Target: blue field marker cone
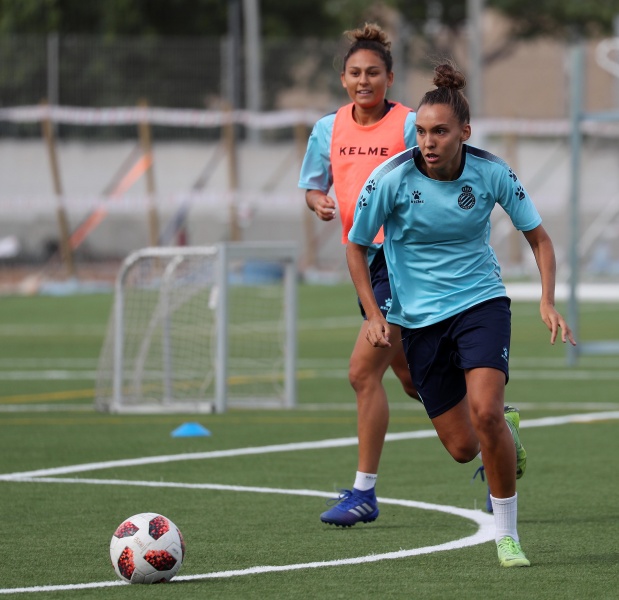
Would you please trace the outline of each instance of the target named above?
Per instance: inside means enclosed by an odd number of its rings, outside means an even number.
[[[211,432],[200,424],[193,422],[188,422],[181,425],[173,431],[172,430],[171,437],[197,437],[210,436]]]

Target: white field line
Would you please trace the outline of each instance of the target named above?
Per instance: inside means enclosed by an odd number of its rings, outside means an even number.
[[[114,468],[140,466],[190,460],[202,460],[295,451],[300,451],[352,446],[357,445],[357,437],[349,437],[297,443],[241,448],[206,452],[156,456],[81,464],[0,475],[0,481],[17,481],[24,479],[55,476]],[[602,412],[568,415],[536,419],[524,420],[520,422],[520,428],[553,426],[572,423],[584,423],[607,420],[619,419],[619,410]],[[385,442],[436,437],[435,429],[386,434]]]
[[[606,370],[578,369],[565,369],[552,370],[522,369],[510,369],[510,379],[517,379],[563,381],[567,380],[578,381],[600,380],[611,381],[619,380],[619,369]],[[87,370],[64,370],[54,369],[52,370],[38,370],[6,371],[0,370],[0,381],[27,381],[31,380],[44,381],[58,381],[62,380],[83,381],[94,381],[98,375],[97,371]],[[348,376],[348,369],[299,369],[298,376],[302,379],[329,379],[346,380]],[[385,376],[390,379],[395,379],[394,373],[388,372]]]
[[[81,381],[92,381],[96,379],[98,375],[96,371],[74,370],[34,370],[30,371],[0,371],[0,380],[9,381],[28,381],[32,380],[43,381],[68,380]]]
[[[539,401],[529,402],[525,402],[518,400],[517,405],[519,409],[528,411],[551,410],[603,410],[607,411],[614,410],[619,410],[619,402],[545,402]],[[357,406],[355,401],[350,402],[332,403],[304,403],[297,407],[296,411],[315,412],[330,410],[335,411],[357,411]],[[420,402],[410,401],[389,402],[390,410],[395,411],[403,411],[426,412]],[[14,412],[24,412],[24,405],[7,405]],[[5,406],[0,405],[0,412],[4,411],[8,412]],[[71,405],[66,405],[70,408]]]
[[[364,556],[325,561],[280,565],[257,566],[241,569],[175,577],[174,581],[193,581],[206,579],[225,578],[248,575],[368,563],[410,557],[442,551],[459,549],[485,543],[494,539],[494,517],[481,511],[414,501],[379,497],[379,501],[384,504],[400,505],[409,508],[442,512],[471,520],[479,527],[473,535],[436,545]],[[334,494],[311,490],[298,490],[207,484],[189,484],[164,482],[82,479],[32,478],[22,480],[38,482],[91,484],[100,485],[113,485],[222,490],[236,492],[262,493],[331,498]],[[128,585],[119,580],[81,584],[37,586],[18,588],[0,588],[0,594],[31,593],[61,591],[72,591]]]
[[[69,371],[78,370],[96,370],[99,359],[92,358],[46,357],[44,358],[0,358],[0,370],[7,371],[14,369],[21,370],[65,370]],[[527,356],[511,356],[510,361],[510,368],[530,368],[567,369],[566,356],[543,357]],[[346,369],[349,361],[348,357],[332,359],[316,358],[306,358],[298,357],[297,366],[301,369]],[[582,356],[579,361],[589,368],[615,368],[619,363],[618,356]]]
[[[531,402],[523,402],[519,400],[517,404],[519,409],[528,411],[567,410],[598,410],[603,411],[619,410],[619,402],[543,402],[539,401]],[[93,413],[95,408],[89,404],[30,403],[26,404],[0,404],[0,413],[19,413],[72,412]],[[295,409],[295,414],[306,412],[343,411],[357,412],[357,406],[354,401],[337,403],[304,403]],[[390,410],[395,411],[419,412],[426,413],[421,403],[411,401],[389,402]]]
[[[24,369],[66,369],[85,368],[96,369],[99,361],[95,358],[75,358],[53,357],[47,357],[45,358],[0,358],[0,369],[9,369],[13,368]]]
[[[23,478],[29,478],[61,475],[120,467],[129,467],[189,460],[201,460],[283,452],[323,449],[352,446],[357,445],[357,437],[330,439],[317,441],[232,449],[216,451],[147,457],[76,465],[31,471],[27,472],[0,475],[0,480],[19,480]],[[387,435],[386,441],[395,441],[399,439],[417,439],[437,436],[435,430],[424,430]]]
[[[511,379],[526,380],[547,380],[554,381],[577,380],[581,381],[602,380],[606,380],[610,381],[619,380],[619,369],[605,370],[581,370],[570,368],[552,370],[514,369],[510,369],[509,374]],[[331,379],[346,380],[348,377],[348,370],[343,369],[337,370],[329,369],[321,370],[301,370],[298,375],[304,379]],[[394,379],[395,375],[389,371],[385,376],[390,379]]]
[[[239,449],[226,451],[154,457],[121,461],[112,461],[11,474],[0,476],[0,480],[34,482],[157,487],[181,487],[191,489],[209,489],[239,492],[266,493],[326,497],[331,497],[332,493],[309,490],[293,490],[209,484],[185,484],[181,483],[44,477],[44,475],[78,472],[123,466],[127,466],[217,457],[346,446],[356,442],[356,438],[342,438],[323,441]],[[460,548],[485,543],[494,539],[494,517],[481,511],[405,500],[381,498],[381,503],[398,505],[419,509],[440,511],[472,520],[479,526],[477,532],[470,536],[438,545],[373,555],[328,561],[271,566],[258,566],[242,569],[176,577],[175,581],[190,581],[305,569],[358,564],[401,558]],[[619,419],[619,411],[580,414],[521,421],[521,427],[540,427],[574,423],[584,423],[602,420]],[[60,591],[70,591],[127,585],[117,579],[113,581],[65,585],[38,586],[19,588],[0,588],[0,594],[30,593]],[[386,441],[430,437],[437,434],[432,430],[387,435]]]

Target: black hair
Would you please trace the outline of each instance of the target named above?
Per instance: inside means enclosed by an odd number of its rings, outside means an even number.
[[[470,109],[468,101],[461,90],[465,88],[466,84],[466,77],[455,66],[449,63],[444,63],[435,67],[434,71],[435,75],[433,81],[436,89],[428,92],[424,95],[418,106],[418,109],[425,104],[431,105],[440,104],[446,104],[450,106],[459,122],[468,124],[470,121]]]
[[[378,24],[371,23],[365,23],[364,27],[353,30],[345,31],[344,33],[352,43],[344,57],[342,71],[344,71],[348,60],[353,54],[360,50],[369,50],[375,52],[385,64],[388,73],[392,73],[393,64],[393,60],[390,49],[391,45],[387,35]]]

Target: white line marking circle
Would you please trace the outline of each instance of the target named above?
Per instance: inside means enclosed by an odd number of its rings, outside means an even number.
[[[403,558],[431,553],[468,547],[485,543],[494,539],[494,517],[479,510],[472,510],[449,506],[406,500],[378,497],[381,504],[389,504],[425,510],[432,510],[466,518],[478,524],[478,529],[473,535],[436,545],[371,555],[328,561],[278,565],[255,566],[244,569],[180,576],[175,577],[173,581],[193,581],[205,579],[224,578],[256,574],[358,564]],[[68,478],[29,478],[23,477],[13,481],[76,484],[106,485],[218,490],[238,492],[263,493],[320,497],[331,498],[333,494],[320,491],[302,489],[298,490],[224,485],[145,481],[139,481]],[[119,580],[81,584],[40,586],[20,588],[8,588],[0,589],[0,595],[14,593],[31,593],[53,591],[68,591],[128,585]]]
[[[162,456],[85,464],[0,475],[0,481],[33,482],[178,488],[310,496],[330,498],[334,494],[312,490],[298,490],[210,484],[196,484],[167,482],[66,478],[62,478],[57,475],[119,467],[187,460],[200,460],[254,454],[261,454],[322,448],[343,447],[357,444],[355,437],[338,439],[211,452]],[[243,569],[174,577],[174,581],[188,581],[217,578],[223,578],[254,574],[357,564],[409,557],[483,544],[494,539],[494,517],[479,510],[472,510],[449,506],[412,501],[379,497],[379,502],[426,510],[432,510],[463,517],[478,524],[478,531],[470,536],[438,545],[331,561],[303,563],[287,565],[257,566]],[[585,423],[619,418],[619,411],[567,415],[522,421],[520,427],[542,427],[573,423]],[[79,584],[14,588],[0,588],[0,595],[8,594],[79,590],[130,585],[119,580]],[[386,441],[431,437],[436,435],[434,430],[387,434]],[[55,475],[58,477],[45,477],[45,475]]]

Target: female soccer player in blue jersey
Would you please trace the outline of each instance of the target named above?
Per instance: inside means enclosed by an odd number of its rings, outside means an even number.
[[[410,108],[386,99],[386,94],[394,79],[390,44],[384,31],[376,24],[366,24],[364,28],[346,32],[352,43],[344,58],[341,81],[352,102],[316,122],[310,137],[300,176],[299,187],[306,190],[305,197],[308,206],[322,222],[336,219],[336,202],[329,194],[332,184],[335,190],[338,210],[342,224],[342,242],[346,243],[359,193],[368,176],[382,161],[415,144],[415,115]],[[408,395],[417,398],[399,338],[386,353],[370,347],[365,340],[367,324],[364,320],[350,359],[349,379],[356,394],[358,413],[358,469],[352,490],[344,490],[337,504],[321,515],[322,522],[342,526],[374,521],[379,513],[375,492],[375,484],[389,418],[387,397],[382,381],[385,372],[391,365]],[[383,235],[380,231],[370,257],[373,293],[385,314],[391,301],[388,276],[380,244]]]
[[[507,567],[531,565],[521,549],[517,528],[517,469],[522,476],[526,456],[519,441],[517,413],[504,414],[504,394],[507,381],[511,326],[510,302],[503,284],[496,256],[490,244],[490,214],[497,203],[504,209],[531,246],[542,279],[540,316],[549,329],[553,345],[561,329],[561,341],[575,344],[571,330],[554,306],[556,261],[552,243],[531,200],[513,171],[498,157],[465,144],[471,133],[468,102],[460,90],[465,86],[465,77],[450,64],[436,66],[434,83],[438,88],[425,94],[418,108],[416,122],[418,145],[391,158],[373,172],[360,195],[354,223],[350,231],[347,258],[351,275],[368,319],[367,339],[374,348],[390,348],[394,342],[393,324],[401,329],[402,341],[414,383],[443,445],[457,462],[468,462],[481,453],[488,480],[496,527],[496,539],[500,564]],[[384,228],[384,247],[393,299],[386,319],[377,306],[371,290],[366,252],[382,224]]]

